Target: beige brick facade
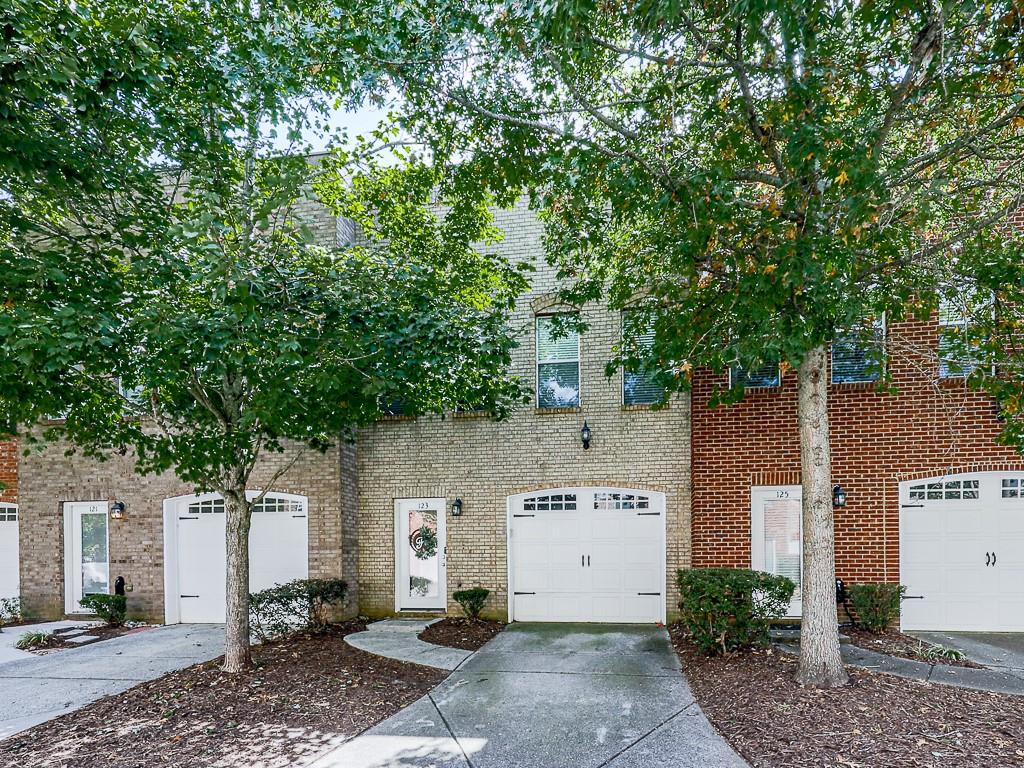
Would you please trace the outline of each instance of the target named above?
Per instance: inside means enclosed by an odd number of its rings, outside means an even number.
[[[66,446],[55,444],[20,459],[20,530],[22,599],[27,615],[50,618],[63,615],[65,607],[63,509],[65,501],[121,501],[128,507],[123,520],[109,520],[110,579],[123,575],[129,585],[128,602],[130,616],[162,623],[164,616],[164,556],[163,501],[170,498],[191,493],[196,489],[170,474],[140,477],[135,474],[131,457],[117,457],[104,462],[64,454]],[[354,446],[343,445],[323,454],[306,450],[293,467],[275,483],[273,490],[308,496],[309,568],[310,576],[347,578],[351,587],[350,606],[354,611],[358,596],[354,553],[343,551],[355,536]],[[254,474],[251,488],[256,489],[294,455],[292,448],[286,453],[266,455]]]
[[[667,497],[668,612],[677,604],[671,574],[690,563],[690,400],[679,396],[664,410],[622,406],[622,375],[605,376],[605,366],[620,335],[620,316],[592,306],[582,313],[590,327],[581,338],[581,408],[541,412],[532,406],[521,408],[503,424],[478,415],[383,421],[362,432],[358,446],[342,445],[324,454],[308,452],[273,488],[309,497],[310,575],[344,577],[350,584],[350,609],[377,616],[395,612],[394,500],[430,497],[463,498],[465,513],[459,518],[448,517],[448,592],[480,584],[492,590],[487,612],[504,617],[507,607],[506,497],[517,492],[560,486],[603,485],[662,491]],[[111,579],[123,574],[130,586],[129,607],[132,616],[162,622],[164,615],[163,500],[195,491],[173,475],[136,477],[130,457],[114,457],[107,463],[65,454],[65,446],[54,445],[18,459],[18,497],[21,507],[21,577],[24,606],[32,616],[55,617],[64,612],[63,502],[72,501],[123,501],[128,507],[125,520],[110,520]],[[514,322],[522,340],[514,359],[514,372],[532,383],[535,379],[535,313],[551,308],[557,286],[553,270],[544,263],[540,222],[522,205],[495,215],[506,239],[496,246],[508,258],[534,264],[533,289],[521,298]],[[346,234],[323,208],[308,200],[299,214],[311,222],[317,239],[328,247]],[[275,466],[291,456],[268,456],[253,478],[253,487],[272,475]],[[584,452],[579,432],[585,418],[593,430],[593,446]]]
[[[690,565],[690,419],[688,398],[676,397],[664,410],[622,406],[622,374],[607,377],[604,369],[621,334],[619,314],[591,305],[582,313],[590,328],[581,337],[581,408],[543,412],[532,406],[521,408],[505,423],[470,415],[382,421],[362,433],[359,445],[359,571],[361,612],[374,617],[395,612],[395,499],[442,497],[447,498],[448,592],[479,585],[492,590],[486,612],[502,619],[507,616],[507,561],[506,500],[509,495],[540,488],[600,485],[656,490],[667,494],[667,534],[668,610],[671,615],[677,602],[672,576],[677,568]],[[540,223],[523,205],[496,214],[496,222],[506,236],[498,246],[509,259],[533,263],[532,289],[519,300],[515,321],[521,344],[514,354],[514,373],[535,382],[535,314],[550,307],[557,284],[554,272],[544,261]],[[583,451],[579,432],[585,419],[594,433],[591,449]],[[452,517],[449,507],[456,496],[464,502],[462,517]]]

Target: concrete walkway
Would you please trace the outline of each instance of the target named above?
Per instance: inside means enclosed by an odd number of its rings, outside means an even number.
[[[344,639],[346,643],[361,650],[385,657],[446,670],[456,670],[473,652],[448,647],[444,647],[424,642],[417,637],[420,632],[440,619],[425,620],[409,619],[391,619],[375,622],[369,625],[367,631],[347,635]]]
[[[918,681],[936,683],[969,689],[1024,696],[1024,675],[1018,676],[1003,669],[977,669],[941,664],[931,664],[875,652],[849,643],[842,643],[841,650],[843,661],[848,665]],[[779,649],[795,655],[799,653],[798,645],[790,643],[776,643]],[[920,634],[915,634],[925,639],[930,639]],[[946,641],[944,645],[952,644]]]
[[[1024,633],[971,633],[949,632],[913,632],[914,636],[929,642],[959,649],[971,660],[984,666],[1024,680]]]
[[[84,706],[94,701],[179,669],[215,658],[223,653],[224,628],[220,625],[170,625],[146,630],[78,648],[64,650],[43,656],[33,656],[0,663],[0,739]]]
[[[36,655],[26,651],[18,650],[15,645],[20,637],[27,633],[43,632],[48,633],[63,629],[87,629],[96,625],[100,622],[92,621],[70,620],[62,620],[60,621],[46,622],[35,624],[5,627],[0,633],[0,664],[10,661],[22,660],[36,658]]]
[[[652,626],[513,624],[471,657],[430,694],[346,744],[316,760],[314,768],[401,768],[413,765],[440,768],[637,768],[653,766],[672,768],[745,768],[746,764],[713,729],[694,700],[665,631]]]

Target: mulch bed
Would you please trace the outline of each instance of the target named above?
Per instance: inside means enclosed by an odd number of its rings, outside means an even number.
[[[851,685],[842,689],[821,690],[799,686],[793,680],[797,659],[772,649],[712,658],[700,655],[677,624],[669,630],[696,699],[715,727],[754,768],[970,768],[1024,765],[1024,698],[924,683],[850,668]]]
[[[226,675],[219,670],[220,660],[198,665],[146,683],[0,742],[0,764],[31,768],[58,766],[69,768],[147,768],[153,766],[255,766],[273,768],[303,765],[330,747],[342,743],[421,697],[444,678],[447,672],[378,657],[348,646],[341,638],[365,627],[352,621],[319,635],[301,635],[252,648],[256,667],[250,674]]]
[[[29,649],[33,653],[40,655],[46,655],[58,651],[78,647],[82,647],[125,635],[146,631],[151,627],[121,627],[97,626],[93,627],[83,628],[86,634],[97,637],[96,640],[78,643],[72,642],[72,638],[66,637],[56,633],[51,633],[45,646]]]
[[[505,625],[501,623],[482,619],[454,618],[445,618],[427,628],[419,634],[418,638],[428,643],[472,651],[477,650],[503,630]]]
[[[983,666],[969,660],[957,660],[940,657],[926,658],[916,653],[914,649],[935,647],[931,644],[905,634],[893,629],[889,629],[882,633],[876,634],[861,629],[851,628],[845,628],[841,631],[850,637],[853,644],[865,649],[894,656],[930,663],[971,668],[984,668]]]

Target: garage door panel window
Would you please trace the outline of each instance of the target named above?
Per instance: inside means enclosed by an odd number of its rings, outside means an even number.
[[[933,500],[979,500],[979,480],[953,480],[951,481],[937,481],[919,484],[911,487],[909,491],[909,498],[914,501]]]
[[[302,501],[285,497],[268,495],[251,507],[254,514],[271,513],[300,513],[304,511],[304,502]],[[215,499],[208,499],[192,503],[188,507],[188,514],[194,515],[199,514],[225,514],[225,503],[222,498]]]
[[[1023,498],[1022,493],[1024,490],[1024,480],[1016,478],[1003,478],[1001,482],[1001,497],[1005,499],[1016,499]]]
[[[10,505],[6,505],[0,504],[0,522],[18,522],[18,512],[17,507]]]
[[[650,505],[650,501],[649,497],[640,495],[616,493],[596,493],[594,497],[594,510],[616,510],[649,509]]]
[[[575,494],[552,494],[550,495],[540,496],[528,498],[523,501],[523,509],[526,511],[546,511],[577,510],[577,498]]]

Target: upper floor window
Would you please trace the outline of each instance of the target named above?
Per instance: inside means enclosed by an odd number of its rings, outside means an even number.
[[[780,364],[776,361],[771,361],[748,371],[737,365],[732,366],[730,370],[730,387],[758,388],[775,387],[780,386],[781,380]]]
[[[624,368],[623,387],[623,404],[628,405],[647,405],[660,402],[664,395],[664,388],[654,380],[652,373],[640,366],[628,369]],[[649,321],[644,327],[636,329],[631,335],[631,341],[635,344],[639,357],[643,357],[653,346],[655,335],[653,323]],[[627,319],[625,313],[623,318],[625,327]]]
[[[873,382],[880,379],[884,356],[885,328],[884,319],[880,319],[860,328],[838,335],[832,343],[831,352],[831,380],[833,384],[846,383]]]
[[[965,288],[965,293],[940,298],[938,310],[939,338],[938,348],[939,374],[940,378],[966,378],[978,367],[978,361],[971,348],[976,345],[970,337],[971,313],[986,311],[975,291],[973,297],[969,286]]]
[[[537,403],[539,408],[559,408],[580,406],[580,340],[578,330],[567,325],[568,315],[548,315],[536,317],[537,387]]]

